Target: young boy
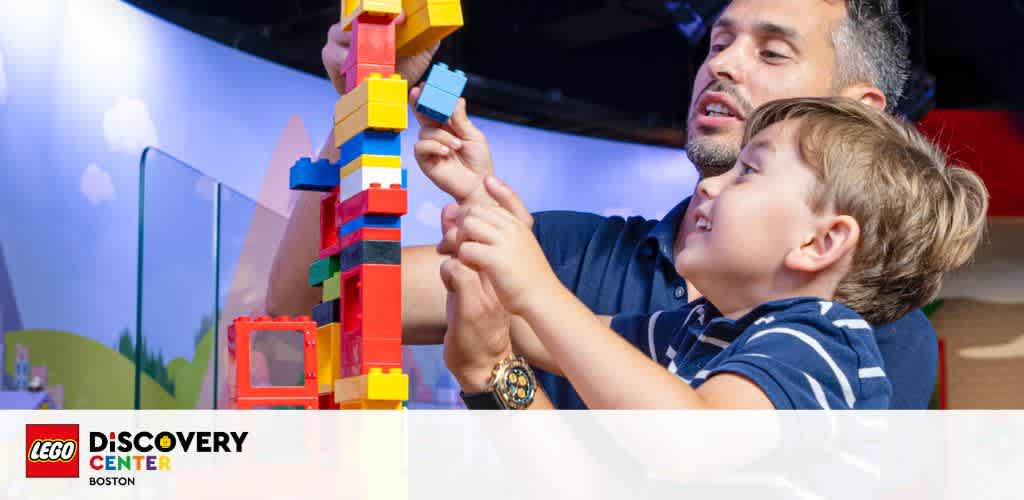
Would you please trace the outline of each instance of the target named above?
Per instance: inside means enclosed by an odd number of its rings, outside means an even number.
[[[747,121],[741,156],[731,172],[702,180],[695,195],[694,226],[674,264],[705,296],[680,309],[646,316],[617,316],[609,322],[592,314],[554,275],[531,231],[514,213],[525,212],[515,194],[491,176],[484,185],[500,207],[483,204],[459,208],[457,265],[477,270],[490,285],[506,310],[525,319],[550,356],[590,408],[681,408],[888,409],[891,391],[870,325],[885,323],[927,303],[939,291],[942,274],[967,262],[982,238],[988,195],[980,179],[968,170],[947,166],[942,154],[908,126],[850,99],[805,99],[775,101],[758,109]]]

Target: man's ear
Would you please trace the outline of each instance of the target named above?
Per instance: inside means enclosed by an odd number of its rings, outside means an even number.
[[[878,88],[869,84],[854,84],[844,88],[839,94],[841,96],[851,98],[881,111],[885,111],[887,102],[885,94]]]
[[[847,255],[852,253],[856,248],[859,241],[860,233],[859,225],[855,219],[846,215],[823,217],[821,225],[796,248],[790,251],[785,258],[785,266],[796,271],[812,273],[827,269],[839,262]]]

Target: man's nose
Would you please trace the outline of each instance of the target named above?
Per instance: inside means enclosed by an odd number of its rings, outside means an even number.
[[[707,66],[709,72],[714,79],[719,80],[725,80],[733,83],[737,83],[741,80],[742,74],[741,70],[742,66],[743,48],[741,42],[737,40],[727,46],[709,59]]]

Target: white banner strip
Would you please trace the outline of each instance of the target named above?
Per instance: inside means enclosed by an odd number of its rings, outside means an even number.
[[[1024,412],[473,412],[439,411],[379,412],[228,411],[184,412],[65,412],[0,412],[0,498],[150,499],[247,498],[441,499],[552,498],[758,498],[854,499],[885,498],[1020,498],[1024,465]],[[76,477],[27,477],[43,475]]]

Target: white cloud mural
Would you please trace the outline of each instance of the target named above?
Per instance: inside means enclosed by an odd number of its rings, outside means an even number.
[[[429,227],[436,228],[440,228],[441,207],[438,206],[429,201],[427,201],[420,205],[416,212],[415,217],[418,222]]]
[[[80,188],[82,193],[93,205],[97,205],[105,201],[112,201],[116,199],[116,192],[109,172],[105,171],[94,163],[90,163],[80,177]]]
[[[103,122],[104,135],[109,148],[113,151],[134,155],[139,155],[146,146],[159,146],[159,141],[157,131],[144,102],[140,98],[118,98],[114,106],[109,109],[104,113]]]

